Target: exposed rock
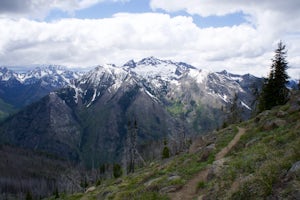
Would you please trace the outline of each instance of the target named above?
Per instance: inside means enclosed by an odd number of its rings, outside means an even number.
[[[168,186],[161,189],[160,190],[159,192],[162,193],[169,193],[174,192],[181,188],[183,186],[177,185],[170,185],[172,186]]]
[[[94,191],[96,188],[95,186],[91,186],[93,187],[89,187],[85,192],[86,193]]]
[[[211,144],[203,149],[202,152],[201,156],[199,160],[199,162],[203,162],[207,161],[207,160],[212,152],[215,148],[215,144],[213,144],[215,143]]]
[[[202,150],[202,149],[206,144],[206,140],[202,137],[198,137],[194,139],[193,138],[192,143],[189,149],[189,153],[196,153]]]
[[[288,112],[291,113],[298,112],[300,109],[300,105],[296,104],[292,104],[289,109]]]
[[[300,190],[292,192],[291,197],[292,195],[293,199],[300,199]]]
[[[247,147],[251,146],[256,142],[258,141],[258,138],[255,138],[251,140],[247,143],[246,143],[245,147]]]
[[[271,111],[269,110],[265,110],[267,111],[264,111],[257,116],[257,117],[261,119],[266,117],[270,115],[271,113]]]
[[[292,96],[289,102],[290,104],[290,106],[288,110],[289,113],[292,113],[300,111],[300,97],[297,95],[292,95]]]
[[[286,116],[287,114],[287,112],[281,110],[277,112],[276,116],[280,118],[282,118]]]
[[[263,130],[268,131],[272,130],[279,127],[284,126],[286,125],[286,121],[281,119],[275,119],[265,122],[265,124],[263,126]]]
[[[168,179],[169,181],[179,179],[181,179],[181,177],[177,175],[172,175],[168,177]]]
[[[271,111],[270,110],[266,110],[262,112],[255,117],[254,122],[256,123],[260,123],[258,122],[262,123],[267,117],[271,115]]]
[[[148,187],[149,186],[153,184],[153,183],[158,181],[162,179],[162,177],[157,177],[159,178],[155,178],[150,180],[145,183],[144,182],[144,186]]]
[[[213,143],[209,145],[205,148],[208,149],[215,149],[215,143]]]
[[[290,169],[289,168],[288,174],[291,174],[296,172],[300,170],[300,161],[298,161],[294,163]]]
[[[207,179],[208,181],[213,179],[214,177],[219,176],[224,164],[227,159],[228,158],[224,158],[217,160],[213,162],[212,166],[211,166],[207,176]]]
[[[260,121],[260,117],[256,117],[254,120],[255,123],[258,123]]]

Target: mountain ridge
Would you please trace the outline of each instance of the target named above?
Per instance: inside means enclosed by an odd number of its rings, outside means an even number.
[[[256,98],[254,92],[260,89],[263,80],[250,75],[240,76],[227,73],[215,73],[204,70],[200,70],[187,64],[157,59],[153,57],[149,57],[138,62],[132,61],[122,66],[110,65],[98,66],[78,78],[64,83],[68,86],[52,92],[31,106],[27,107],[4,122],[0,128],[2,132],[1,137],[12,144],[33,149],[36,148],[68,159],[77,160],[89,166],[102,164],[107,161],[120,162],[124,157],[125,140],[128,135],[127,124],[128,120],[136,120],[139,126],[139,131],[137,137],[138,150],[142,156],[150,156],[141,148],[151,141],[159,141],[166,137],[172,139],[176,144],[176,139],[182,135],[204,134],[223,125],[230,115],[230,110],[234,103],[233,99],[237,96],[237,106],[242,114],[237,118],[242,119],[248,119],[255,106]],[[30,73],[32,77],[53,74],[63,75],[62,69],[50,66],[47,73],[40,69],[34,70]],[[26,126],[19,124],[18,121],[23,121]],[[75,140],[65,140],[69,137]],[[24,136],[27,140],[21,140]],[[77,152],[73,156],[72,152]],[[60,70],[60,74],[56,72]]]

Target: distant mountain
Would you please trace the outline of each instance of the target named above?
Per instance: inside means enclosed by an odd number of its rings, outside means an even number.
[[[11,110],[17,110],[38,100],[51,92],[62,88],[71,85],[74,80],[80,77],[80,73],[74,72],[71,71],[62,66],[52,65],[42,65],[37,67],[32,70],[25,73],[18,73],[11,70],[5,67],[0,67],[0,98],[3,103],[10,105],[13,109]],[[11,113],[11,112],[1,108],[1,102],[0,104],[0,112],[5,113]]]
[[[287,84],[287,87],[290,89],[294,90],[298,90],[299,88],[299,80],[291,79],[290,79]]]
[[[0,128],[1,132],[0,138],[7,143],[31,149],[35,149],[83,163],[88,166],[98,166],[102,163],[113,162],[121,162],[124,158],[124,154],[127,144],[129,130],[128,123],[136,120],[138,129],[137,138],[137,148],[140,155],[147,158],[155,156],[154,149],[149,145],[153,142],[160,142],[164,139],[175,142],[181,139],[182,135],[197,134],[203,134],[221,126],[231,114],[231,108],[235,103],[239,109],[240,119],[247,119],[254,109],[257,91],[261,88],[262,80],[248,74],[243,76],[231,74],[225,71],[217,73],[201,70],[182,62],[176,62],[149,57],[137,62],[132,60],[121,66],[109,65],[99,66],[77,79],[78,75],[73,72],[67,72],[56,67],[50,67],[45,70],[39,68],[23,75],[16,75],[12,72],[7,73],[4,79],[17,85],[16,88],[30,86],[26,93],[20,89],[15,94],[22,93],[26,98],[37,99],[40,90],[46,92],[65,86],[64,88],[51,93],[8,119]],[[7,98],[5,102],[14,102],[14,105],[24,106],[24,100],[20,102]],[[4,98],[7,94],[0,97]]]
[[[131,61],[123,66],[130,73],[136,75],[149,93],[161,101],[171,113],[175,116],[183,118],[193,124],[194,130],[198,132],[204,132],[215,128],[221,125],[231,108],[235,95],[238,96],[238,104],[243,114],[239,117],[246,120],[251,114],[255,107],[256,96],[262,85],[262,79],[253,76],[249,74],[243,75],[235,75],[225,71],[217,73],[198,69],[190,65],[180,62],[175,62],[158,59],[151,57],[137,62]]]

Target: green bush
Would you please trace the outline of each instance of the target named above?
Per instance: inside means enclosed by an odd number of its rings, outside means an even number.
[[[162,158],[165,159],[170,157],[170,152],[168,147],[166,145],[163,149],[162,154]]]
[[[121,166],[118,164],[114,164],[113,169],[113,175],[116,179],[117,178],[121,177],[123,173],[122,170]]]
[[[202,181],[201,181],[197,183],[197,189],[202,189],[206,187],[206,183]]]

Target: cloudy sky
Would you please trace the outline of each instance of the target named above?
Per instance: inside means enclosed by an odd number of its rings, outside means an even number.
[[[163,59],[170,59],[176,61],[184,61],[197,67],[217,71],[225,69],[231,72],[240,74],[249,73],[259,76],[267,76],[277,43],[281,40],[286,44],[288,52],[289,75],[296,79],[300,78],[300,0],[252,0],[248,1],[234,0],[97,0],[0,0],[0,65],[15,66],[38,64],[57,64],[78,67],[84,67],[107,63],[112,63],[120,65],[131,59],[138,60],[145,57],[153,56]]]

